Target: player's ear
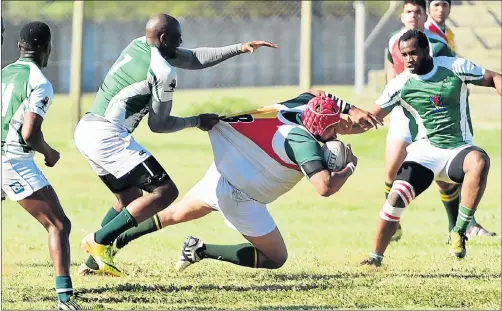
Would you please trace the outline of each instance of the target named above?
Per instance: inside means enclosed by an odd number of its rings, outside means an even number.
[[[402,23],[405,24],[404,15],[404,11],[402,14],[401,12],[400,18]]]
[[[166,43],[166,35],[165,33],[161,33],[159,37],[159,40],[162,45],[166,45],[167,41]]]

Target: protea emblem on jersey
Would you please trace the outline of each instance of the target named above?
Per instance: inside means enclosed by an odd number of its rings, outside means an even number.
[[[433,113],[436,113],[446,111],[446,107],[444,107],[443,102],[443,97],[439,95],[432,95],[434,96],[430,96],[429,100],[433,107]]]

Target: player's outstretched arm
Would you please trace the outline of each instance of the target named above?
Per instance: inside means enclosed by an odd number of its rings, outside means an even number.
[[[176,57],[168,60],[171,65],[175,67],[192,70],[198,70],[214,66],[226,60],[238,55],[245,53],[252,53],[259,48],[264,46],[265,47],[278,48],[277,44],[267,41],[251,41],[246,43],[230,45],[229,46],[213,48],[207,47],[202,47],[194,49],[177,48]]]
[[[502,96],[502,77],[500,73],[494,72],[489,70],[485,70],[485,73],[482,80],[481,85],[482,86],[487,87],[491,87],[495,88],[498,94]]]
[[[330,172],[325,169],[318,172],[311,176],[309,180],[319,194],[324,197],[328,197],[339,191],[343,186],[347,180],[354,172],[357,165],[357,157],[354,156],[350,147],[348,144],[347,162],[347,166],[343,169],[337,172]]]

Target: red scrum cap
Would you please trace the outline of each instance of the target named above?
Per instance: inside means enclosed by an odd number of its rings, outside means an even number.
[[[313,98],[308,102],[307,107],[303,113],[302,118],[301,118],[304,125],[312,134],[318,138],[325,132],[326,128],[340,121],[340,108],[334,100],[328,97],[318,96]]]

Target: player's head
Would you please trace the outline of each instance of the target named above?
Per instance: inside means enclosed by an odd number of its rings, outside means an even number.
[[[302,122],[309,132],[320,141],[325,142],[334,138],[336,134],[335,131],[335,124],[339,122],[340,118],[340,109],[333,99],[322,96],[318,96],[313,98],[308,102],[307,106],[302,115]]]
[[[399,47],[401,55],[404,61],[405,65],[410,71],[412,73],[417,74],[421,74],[425,73],[425,69],[430,67],[430,63],[432,59],[429,53],[430,53],[429,41],[424,33],[418,30],[409,30],[400,37],[399,42]]]
[[[164,58],[174,58],[176,55],[176,50],[182,43],[180,23],[172,16],[165,14],[159,14],[159,15],[152,17],[148,22],[146,26],[146,36],[149,44],[151,44],[158,48]]]
[[[444,25],[450,14],[451,4],[451,0],[435,0],[431,1],[429,0],[428,2],[429,14],[434,21],[438,24],[440,25]]]
[[[5,24],[2,16],[1,21],[1,43],[3,46],[3,36],[5,29]]]
[[[23,26],[20,32],[20,39],[18,45],[19,48],[23,57],[30,57],[42,67],[46,68],[51,51],[51,32],[50,28],[46,23],[39,21],[34,21]]]
[[[423,31],[425,23],[427,19],[426,8],[426,4],[425,0],[404,0],[403,11],[401,15],[401,20],[403,24],[406,29],[417,29]]]

